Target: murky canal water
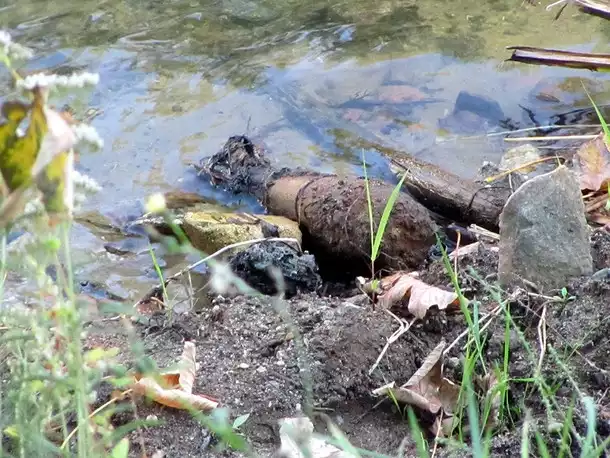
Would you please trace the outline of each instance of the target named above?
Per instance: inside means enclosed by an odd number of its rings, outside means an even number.
[[[599,105],[610,101],[607,78],[584,71],[543,68],[502,62],[510,55],[505,46],[526,45],[585,51],[609,52],[610,23],[569,8],[554,22],[555,12],[517,0],[476,1],[472,0],[258,0],[87,1],[73,2],[24,0],[0,2],[0,28],[7,28],[16,40],[35,49],[38,57],[26,69],[69,72],[81,68],[101,73],[101,84],[87,97],[66,101],[82,112],[92,108],[99,111],[92,122],[106,141],[103,151],[82,157],[79,167],[98,180],[105,190],[87,204],[87,209],[113,221],[124,219],[137,209],[137,202],[154,191],[191,190],[228,205],[247,205],[212,189],[195,177],[188,164],[215,152],[230,135],[244,133],[266,144],[276,162],[341,173],[359,172],[362,150],[349,145],[358,138],[413,154],[469,178],[484,160],[498,160],[507,145],[499,138],[472,135],[555,122],[558,115],[589,104],[580,82],[583,77]],[[107,253],[103,244],[115,241],[112,235],[78,226],[74,235],[79,278],[97,281],[120,296],[133,299],[155,281],[145,243],[134,242],[133,253],[120,257]],[[452,116],[459,92],[466,91],[487,100],[467,115]],[[389,177],[389,170],[379,154],[364,150],[377,176]]]

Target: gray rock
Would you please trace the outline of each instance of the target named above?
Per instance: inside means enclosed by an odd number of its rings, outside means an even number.
[[[473,113],[494,123],[498,123],[506,118],[504,113],[499,103],[489,97],[483,95],[470,93],[466,91],[461,91],[458,95],[455,103],[454,112],[455,113],[462,111]]]
[[[573,174],[564,165],[551,172],[534,178],[521,186],[507,201],[500,217],[499,279],[503,285],[516,284],[525,279],[544,289],[550,289],[564,287],[569,278],[591,274],[593,269],[589,241],[589,230],[585,217],[585,211],[578,182]]]

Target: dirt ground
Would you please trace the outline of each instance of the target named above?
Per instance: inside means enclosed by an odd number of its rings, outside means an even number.
[[[408,422],[390,400],[373,397],[370,391],[392,381],[402,384],[408,380],[440,341],[451,342],[467,328],[461,314],[437,311],[416,324],[391,345],[378,367],[368,375],[388,339],[399,326],[392,317],[358,297],[322,297],[316,294],[305,294],[280,303],[272,298],[215,298],[212,307],[199,312],[176,316],[172,326],[135,326],[147,353],[162,367],[174,364],[180,356],[185,340],[195,340],[199,366],[194,391],[211,396],[230,409],[232,418],[248,413],[252,414],[241,429],[257,456],[272,456],[279,446],[278,419],[298,415],[306,400],[304,386],[311,379],[315,412],[326,414],[355,446],[395,456],[402,443],[407,457],[417,457],[414,442],[410,440]],[[575,398],[576,385],[580,394],[592,396],[598,408],[598,434],[602,437],[610,436],[610,273],[601,269],[610,268],[610,234],[598,230],[592,237],[592,251],[597,273],[591,278],[577,279],[567,287],[572,300],[561,302],[550,299],[555,293],[504,292],[517,328],[511,331],[509,372],[513,379],[531,377],[537,363],[540,348],[538,326],[543,315],[546,323],[547,341],[557,351],[545,353],[541,372],[554,390],[559,409],[568,408]],[[132,456],[142,456],[142,444],[148,457],[160,449],[168,457],[242,456],[229,450],[216,451],[217,439],[186,413],[151,403],[138,402],[138,418],[154,416],[166,424],[132,433]],[[540,396],[531,383],[514,381],[509,392],[512,422],[501,422],[491,443],[492,457],[517,457],[521,441],[521,427],[527,409],[538,426],[545,430],[546,414]],[[467,297],[480,301],[482,314],[498,305],[488,287],[495,282],[498,255],[487,244],[477,252],[459,259],[459,276]],[[128,355],[128,339],[119,323],[99,323],[91,325],[89,341],[90,346],[119,347]],[[501,314],[485,332],[485,360],[491,366],[502,363],[504,349],[505,323]],[[430,261],[421,272],[422,279],[433,285],[448,287],[450,283],[441,261]],[[438,448],[436,456],[471,456],[449,445]],[[575,429],[584,436],[586,430],[581,404],[577,403]],[[463,340],[444,358],[457,362],[462,355]],[[133,413],[116,414],[112,421],[118,426],[133,419]],[[459,383],[459,364],[444,374]],[[108,390],[100,389],[99,404],[108,399]],[[325,433],[325,422],[316,420],[316,430]],[[299,349],[299,333],[305,352]]]

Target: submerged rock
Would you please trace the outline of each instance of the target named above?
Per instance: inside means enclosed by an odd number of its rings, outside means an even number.
[[[509,149],[502,157],[499,166],[501,170],[508,171],[520,168],[527,164],[535,161],[541,158],[540,150],[529,143]],[[530,167],[521,169],[519,172],[526,173],[535,169],[535,167],[531,166]]]
[[[318,273],[318,267],[313,255],[302,253],[289,243],[272,241],[254,244],[230,258],[230,265],[233,272],[254,288],[264,294],[272,295],[278,293],[278,287],[277,282],[270,269],[278,269],[283,277],[284,285],[283,285],[285,297],[289,298],[294,296],[297,292],[314,291],[321,285],[321,279]]]
[[[473,94],[466,91],[461,91],[458,95],[455,104],[454,112],[464,111],[473,113],[494,123],[498,123],[506,117],[499,103],[487,96],[479,94]]]
[[[185,214],[182,224],[185,233],[194,247],[206,253],[210,254],[228,245],[249,240],[271,237],[295,238],[300,244],[302,237],[297,223],[286,218],[269,215],[254,215],[237,213],[217,212],[194,212]]]
[[[527,280],[542,288],[550,289],[564,287],[570,278],[590,274],[592,270],[592,260],[589,244],[589,231],[585,216],[585,211],[578,182],[573,174],[564,165],[551,172],[531,179],[521,186],[508,200],[500,216],[499,281],[505,285],[518,283],[521,278]]]
[[[472,94],[466,91],[462,91],[458,94],[453,111],[447,116],[439,120],[439,127],[455,133],[472,134],[485,131],[490,128],[498,125],[506,118],[502,109],[498,102],[484,95]]]

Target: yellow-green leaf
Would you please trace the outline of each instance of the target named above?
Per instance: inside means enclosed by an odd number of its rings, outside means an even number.
[[[119,348],[112,348],[108,349],[97,347],[87,352],[85,356],[85,360],[89,363],[94,363],[106,358],[113,358],[119,354]]]
[[[2,105],[2,114],[7,119],[6,123],[0,124],[0,157],[2,157],[2,153],[8,145],[14,142],[16,138],[16,131],[19,125],[27,115],[29,108],[29,106],[19,102],[7,102]]]
[[[61,213],[70,207],[68,200],[69,196],[66,195],[66,184],[69,183],[68,176],[69,172],[68,168],[72,166],[70,158],[72,152],[64,152],[55,156],[51,161],[39,174],[36,178],[36,184],[38,188],[42,193],[42,198],[45,208],[48,213]]]
[[[28,114],[29,106],[20,102],[7,102],[2,105],[2,114],[7,121],[1,124],[0,125],[0,166],[3,160],[3,155],[8,146],[13,144],[17,138],[17,130],[20,124],[27,115]],[[1,192],[4,197],[9,193],[8,185],[1,178]],[[0,168],[0,173],[2,173],[2,166]]]
[[[14,438],[18,438],[19,436],[18,432],[17,427],[16,425],[10,425],[3,430],[4,434],[10,437]]]
[[[34,92],[34,100],[31,107],[30,114],[30,122],[26,134],[22,137],[14,138],[14,130],[13,135],[0,151],[0,170],[6,184],[11,191],[30,183],[32,178],[32,168],[34,164],[44,137],[48,130],[44,108],[44,102],[42,93],[38,90]],[[10,115],[8,124],[17,120],[23,115],[22,107],[12,112],[14,119],[11,121]]]
[[[111,458],[127,458],[129,453],[129,441],[127,438],[123,438],[118,443],[113,449],[111,453]]]

